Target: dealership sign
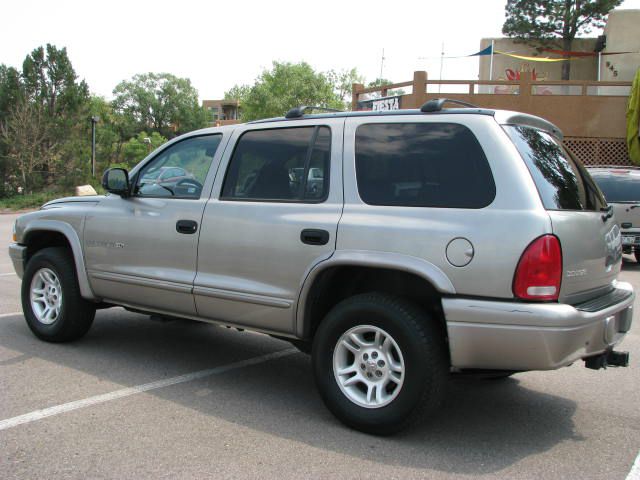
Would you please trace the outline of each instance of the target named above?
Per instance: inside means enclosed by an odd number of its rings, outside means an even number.
[[[359,101],[357,105],[357,110],[385,111],[392,110],[398,110],[401,108],[401,104],[402,96],[394,96],[392,97],[386,97],[368,100]]]

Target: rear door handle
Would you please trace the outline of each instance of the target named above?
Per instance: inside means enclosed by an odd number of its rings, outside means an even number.
[[[328,243],[330,236],[328,231],[319,229],[304,229],[301,233],[300,238],[303,243],[311,245],[324,245]]]
[[[196,233],[198,226],[197,222],[192,220],[179,220],[176,224],[176,232],[183,234],[192,234]]]

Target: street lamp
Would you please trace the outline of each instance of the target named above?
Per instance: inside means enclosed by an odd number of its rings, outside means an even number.
[[[96,162],[95,158],[96,146],[96,123],[100,120],[98,116],[91,116],[92,128],[92,160],[91,158],[92,177],[95,178],[96,174]]]

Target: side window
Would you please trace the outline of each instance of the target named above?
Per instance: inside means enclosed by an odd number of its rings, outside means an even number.
[[[328,193],[330,154],[330,129],[326,127],[298,127],[248,131],[242,135],[238,141],[229,164],[221,196],[222,200],[242,200],[320,202],[326,199]]]
[[[167,148],[142,169],[135,186],[134,195],[142,197],[169,197],[193,199],[197,199],[201,196],[203,185],[222,136],[218,134],[185,139]]]
[[[378,123],[362,125],[356,130],[355,145],[356,172],[359,194],[365,203],[376,205],[453,208],[482,208],[490,204],[495,197],[496,189],[490,167],[481,146],[471,131],[460,124],[446,123]]]

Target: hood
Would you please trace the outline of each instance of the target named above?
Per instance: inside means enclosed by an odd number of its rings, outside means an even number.
[[[78,196],[66,197],[53,200],[46,203],[40,208],[44,209],[54,207],[62,206],[65,204],[82,204],[82,206],[94,206],[104,198],[105,198],[105,195],[93,195],[89,196]]]

